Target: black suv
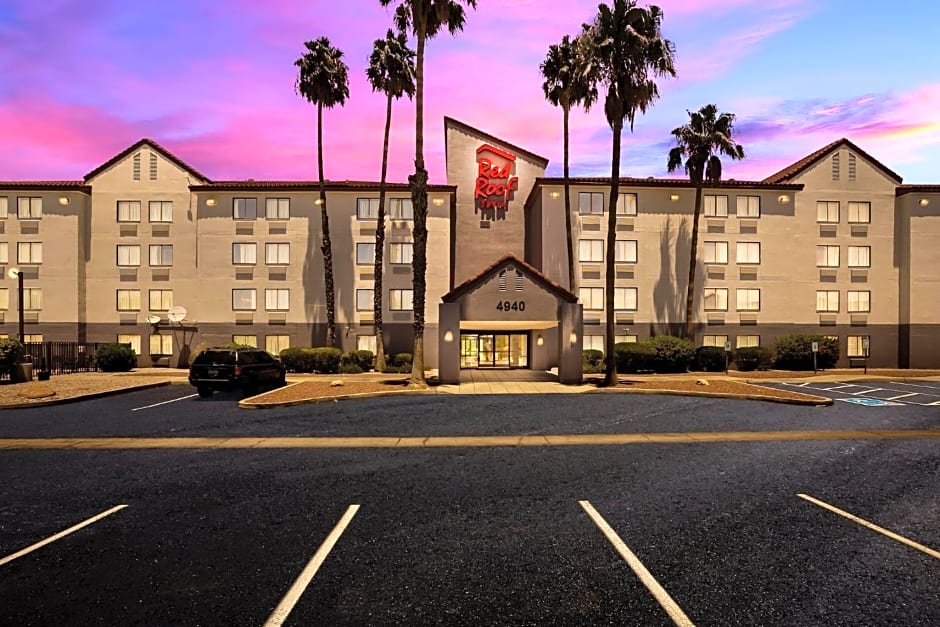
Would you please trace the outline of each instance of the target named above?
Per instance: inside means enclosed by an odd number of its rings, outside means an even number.
[[[200,397],[210,397],[215,390],[241,388],[245,394],[254,394],[261,384],[276,386],[285,385],[286,368],[283,363],[266,352],[255,348],[209,348],[198,354],[190,365],[189,382],[196,387]]]

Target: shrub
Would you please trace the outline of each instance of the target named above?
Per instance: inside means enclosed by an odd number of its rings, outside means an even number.
[[[6,374],[10,374],[16,364],[20,363],[23,355],[23,346],[17,339],[11,338],[0,339],[0,375]]]
[[[645,343],[619,343],[614,346],[617,367],[617,371],[621,373],[634,373],[653,370],[656,352],[650,344]]]
[[[604,355],[603,351],[592,349],[585,349],[582,354],[583,358],[583,362],[585,366],[597,366],[603,364]]]
[[[133,349],[129,345],[114,343],[108,343],[98,347],[95,354],[95,359],[98,366],[103,372],[125,372],[129,371],[136,366],[136,355]]]
[[[413,359],[412,353],[399,353],[394,355],[392,362],[392,364],[399,367],[408,365],[408,372],[412,371],[411,370],[411,366]]]
[[[726,357],[724,348],[715,346],[703,346],[696,349],[694,363],[694,370],[708,372],[713,372],[724,371],[726,366]]]
[[[654,336],[648,342],[655,352],[654,366],[656,372],[670,373],[687,371],[690,364],[695,356],[695,344],[690,340],[669,336]]]
[[[817,366],[820,370],[834,367],[839,358],[839,347],[838,340],[820,335],[811,335],[795,334],[778,339],[776,344],[774,364],[776,368],[792,370],[811,370],[813,366],[812,342],[816,341],[819,345],[819,350],[817,356]]]
[[[339,367],[339,374],[361,374],[364,370],[356,363],[341,363]]]
[[[310,353],[310,349],[295,347],[280,350],[279,357],[287,369],[292,372],[303,373],[308,373],[313,372],[315,364]]]
[[[734,354],[734,360],[738,370],[743,371],[766,370],[770,368],[773,362],[773,355],[771,350],[765,347],[759,346],[754,347],[746,347],[738,349]]]
[[[313,363],[313,370],[320,373],[329,374],[334,374],[338,372],[343,353],[339,348],[331,347],[316,348],[308,349],[307,350]]]
[[[355,354],[357,358],[357,362],[364,372],[373,368],[375,360],[375,355],[373,352],[366,350],[356,350]]]

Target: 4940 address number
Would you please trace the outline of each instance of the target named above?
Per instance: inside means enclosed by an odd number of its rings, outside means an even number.
[[[524,312],[526,308],[526,304],[525,301],[499,301],[496,307],[497,311],[508,312],[514,312],[512,311]]]

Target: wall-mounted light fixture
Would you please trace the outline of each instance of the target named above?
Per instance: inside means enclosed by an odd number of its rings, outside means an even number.
[[[69,198],[65,196],[61,196],[63,197],[59,197],[58,201],[60,205],[66,206],[70,204],[70,198]]]
[[[778,202],[783,205],[787,205],[790,201],[790,197],[786,194],[783,194],[778,197]]]
[[[440,197],[435,197],[432,201],[435,206],[442,206],[444,203],[444,199]]]
[[[670,200],[675,203],[676,202],[678,202],[680,198],[679,194],[675,194],[675,193],[670,195]]]
[[[560,193],[557,191],[554,191],[550,192],[550,198],[554,199],[558,199],[560,197]]]
[[[452,343],[454,339],[454,335],[452,331],[449,330],[445,332],[444,337],[444,341],[448,343]]]
[[[927,198],[921,198],[919,201],[919,205],[922,207],[926,207],[930,204],[930,200]]]
[[[212,198],[208,198],[206,202],[206,205],[210,207],[214,207],[216,204],[216,199]]]
[[[578,336],[576,332],[572,331],[569,336],[569,341],[572,345],[576,344],[578,340]]]
[[[544,340],[543,335],[539,334],[536,341],[537,346],[543,346],[544,344]]]
[[[320,206],[324,204],[325,200],[326,199],[321,198],[317,198],[315,201],[315,205]]]

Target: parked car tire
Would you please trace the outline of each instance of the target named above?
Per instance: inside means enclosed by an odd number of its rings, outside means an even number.
[[[211,387],[201,386],[197,388],[198,395],[203,398],[211,397],[213,393],[213,389]]]

